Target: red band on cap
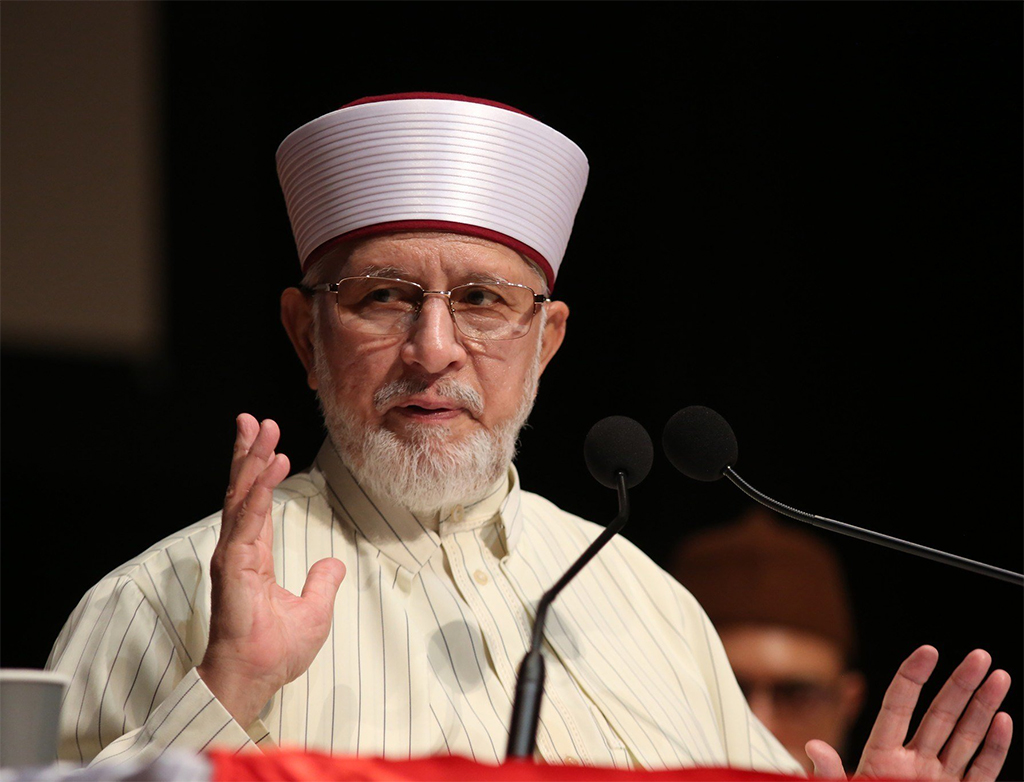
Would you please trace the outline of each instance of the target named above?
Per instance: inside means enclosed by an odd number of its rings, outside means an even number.
[[[500,102],[463,95],[432,92],[405,92],[360,98],[341,107],[345,108],[363,104],[399,100],[413,100],[422,99],[460,101],[485,105],[506,110],[533,118],[531,115],[519,109]]]
[[[432,220],[403,220],[380,223],[353,230],[331,239],[318,247],[307,257],[302,267],[305,272],[310,265],[340,243],[379,234],[409,231],[434,231],[463,234],[485,239],[504,245],[535,262],[542,270],[547,281],[549,292],[554,288],[555,276],[549,263],[537,250],[505,234],[477,226],[455,222]]]

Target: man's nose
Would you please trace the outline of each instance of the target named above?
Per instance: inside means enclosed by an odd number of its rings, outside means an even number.
[[[411,327],[402,351],[403,358],[407,363],[419,366],[428,374],[438,374],[450,369],[457,369],[464,364],[467,354],[452,315],[447,297],[443,295],[429,294],[423,300],[418,317]]]

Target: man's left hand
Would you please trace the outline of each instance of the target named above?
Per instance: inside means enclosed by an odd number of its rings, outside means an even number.
[[[1004,670],[996,670],[986,678],[991,662],[990,654],[980,649],[972,651],[955,670],[931,703],[912,739],[906,742],[909,725],[923,686],[934,670],[938,659],[938,651],[930,646],[921,646],[904,661],[886,692],[854,777],[885,779],[952,780],[995,780],[1006,758],[1012,733],[1012,719],[1004,712],[997,712],[1010,687],[1010,677]],[[823,741],[814,740],[807,743],[805,750],[813,763],[816,778],[846,779],[842,762],[836,750]]]

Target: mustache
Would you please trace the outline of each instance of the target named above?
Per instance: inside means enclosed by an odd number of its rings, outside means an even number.
[[[474,416],[479,416],[483,411],[483,401],[481,396],[475,389],[452,378],[443,378],[433,383],[421,378],[403,378],[383,384],[374,394],[373,403],[378,411],[383,410],[396,398],[415,395],[430,389],[442,398],[456,402],[463,406]]]

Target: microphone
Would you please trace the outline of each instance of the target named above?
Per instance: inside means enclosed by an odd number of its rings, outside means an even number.
[[[555,584],[543,595],[538,604],[530,648],[519,667],[506,759],[529,760],[534,755],[545,674],[545,664],[542,650],[544,625],[548,608],[558,594],[569,582],[627,522],[630,512],[628,491],[646,478],[653,464],[654,450],[650,435],[637,421],[624,416],[610,416],[598,422],[590,429],[584,444],[584,460],[593,477],[604,486],[617,489],[619,513]]]
[[[672,416],[664,427],[662,440],[663,450],[674,467],[687,476],[702,481],[714,481],[724,476],[752,499],[785,516],[836,532],[1012,583],[1024,587],[1024,575],[903,540],[802,511],[783,504],[759,492],[739,476],[733,468],[738,458],[738,445],[734,432],[726,420],[715,411],[699,404],[682,409]]]

